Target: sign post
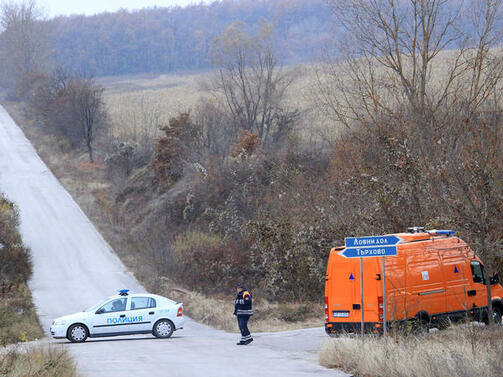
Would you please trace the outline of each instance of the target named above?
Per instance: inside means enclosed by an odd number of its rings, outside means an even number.
[[[385,258],[383,255],[382,260],[382,270],[383,290],[383,335],[385,336],[387,335],[387,331],[386,310],[386,285],[385,264]]]
[[[385,336],[387,332],[386,309],[386,287],[385,264],[385,257],[397,255],[397,245],[402,239],[396,236],[393,235],[389,236],[363,237],[356,237],[346,238],[345,243],[345,249],[339,252],[339,255],[348,258],[360,258],[360,284],[361,304],[360,308],[361,312],[361,334],[364,335],[364,302],[363,279],[363,258],[372,257],[382,257],[382,269],[383,291],[383,333]]]
[[[361,334],[363,337],[364,333],[364,301],[363,282],[363,277],[362,279],[363,273],[363,257],[360,257],[360,283],[361,303],[361,307],[360,305],[361,311]]]

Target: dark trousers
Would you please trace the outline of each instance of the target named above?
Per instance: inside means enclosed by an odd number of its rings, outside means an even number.
[[[237,317],[238,321],[238,325],[242,336],[241,337],[241,341],[245,341],[252,338],[251,337],[250,332],[247,325],[250,317],[249,315],[238,315]]]

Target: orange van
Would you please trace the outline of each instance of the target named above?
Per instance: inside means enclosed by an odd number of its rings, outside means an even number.
[[[484,276],[484,267],[480,260],[463,240],[455,236],[453,231],[426,231],[422,228],[410,228],[408,233],[394,234],[402,239],[397,246],[397,255],[385,257],[386,294],[386,312],[387,328],[393,323],[413,320],[424,328],[428,326],[442,328],[450,320],[454,322],[467,317],[476,320],[487,321],[487,294]],[[345,247],[331,249],[327,271],[325,289],[325,310],[326,320],[325,329],[328,334],[335,334],[339,332],[359,332],[361,327],[361,311],[364,310],[364,329],[368,332],[378,333],[382,331],[383,305],[382,258],[363,258],[363,308],[361,307],[360,280],[360,258],[347,258],[339,254]],[[503,312],[503,290],[496,275],[489,282],[492,286],[492,299],[495,320],[500,323]]]

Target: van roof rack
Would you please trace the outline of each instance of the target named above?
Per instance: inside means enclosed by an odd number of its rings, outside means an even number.
[[[423,227],[408,227],[407,230],[408,233],[421,233],[425,232],[425,228]]]

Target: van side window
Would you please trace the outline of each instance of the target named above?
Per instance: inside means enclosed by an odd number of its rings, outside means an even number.
[[[471,267],[473,278],[474,283],[480,283],[485,284],[484,273],[484,268],[481,264],[481,263],[476,261],[472,261],[471,263]]]

